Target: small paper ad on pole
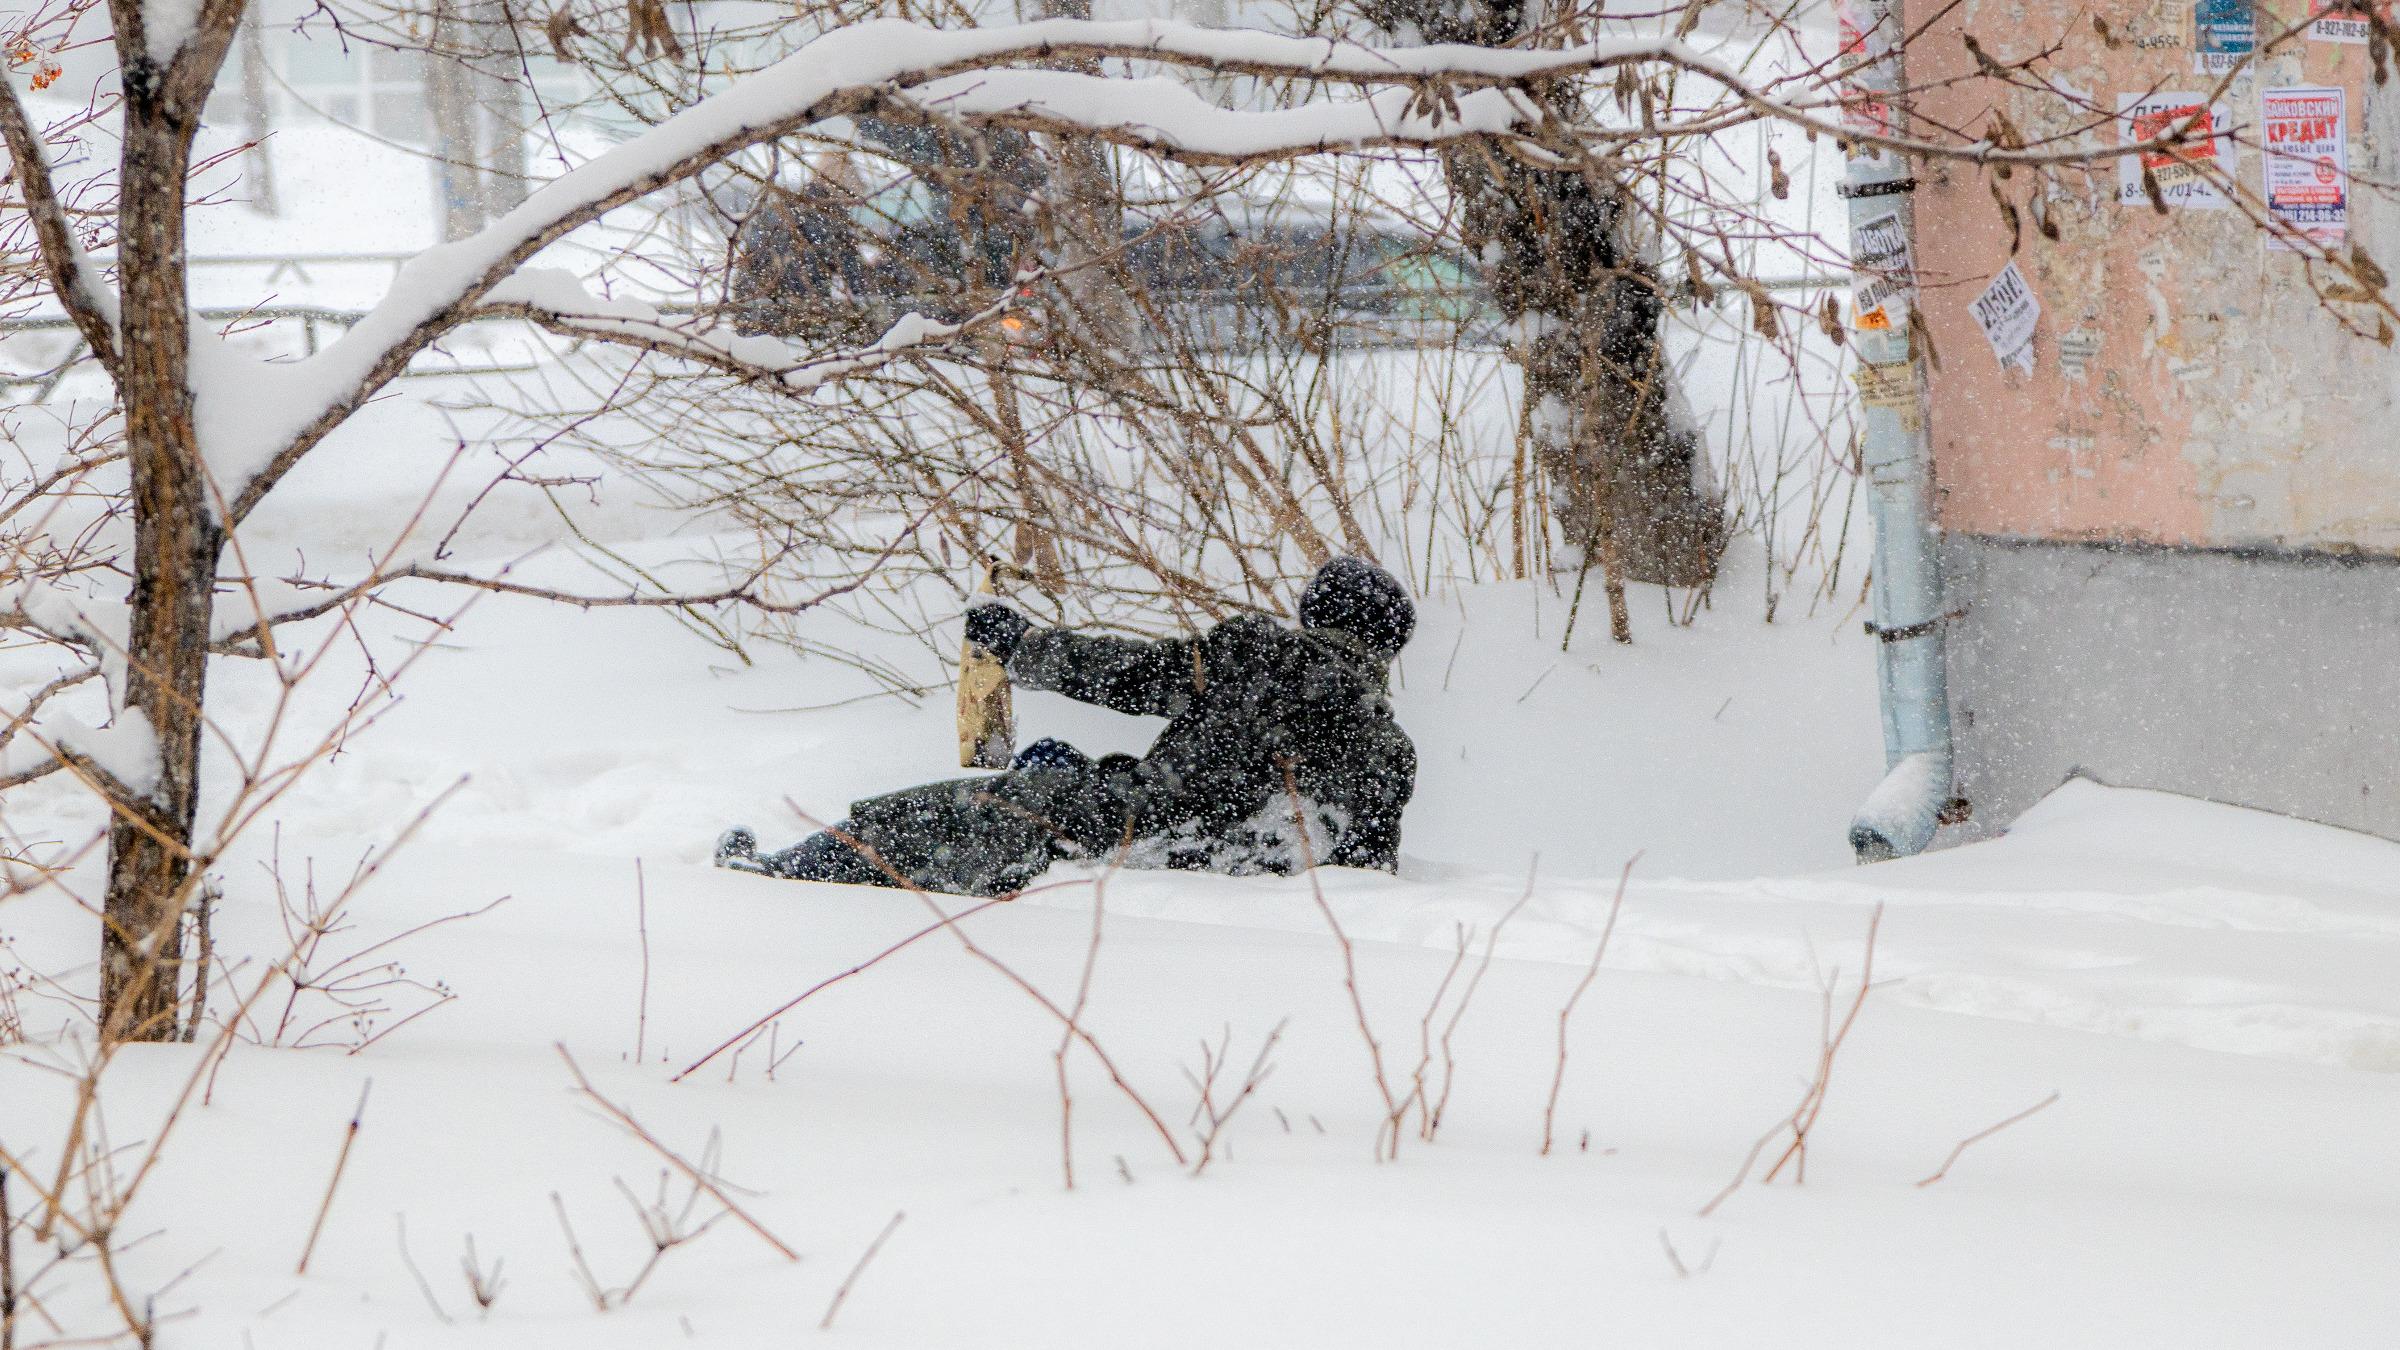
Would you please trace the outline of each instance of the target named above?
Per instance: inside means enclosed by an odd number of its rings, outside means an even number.
[[[1906,229],[1896,211],[1885,213],[1855,228],[1853,236],[1854,306],[1860,329],[1888,329],[1905,321],[1915,298],[1916,278]]]
[[[2260,135],[2266,204],[2271,218],[2289,229],[2269,232],[2267,246],[2294,252],[2302,248],[2293,233],[2324,249],[2338,248],[2347,238],[2349,187],[2346,158],[2346,92],[2340,87],[2287,87],[2262,90]]]

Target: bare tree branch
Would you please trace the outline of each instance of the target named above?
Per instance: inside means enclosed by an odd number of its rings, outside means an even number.
[[[113,376],[118,366],[116,299],[78,246],[64,205],[57,192],[39,134],[34,129],[12,81],[0,77],[0,139],[6,140],[26,211],[32,222],[50,288],[96,357]]]
[[[523,204],[476,235],[429,251],[404,268],[384,301],[331,347],[305,363],[247,366],[244,379],[283,387],[244,393],[245,416],[262,402],[295,409],[281,429],[243,428],[264,440],[259,466],[245,482],[229,483],[228,521],[238,523],[310,449],[405,368],[418,352],[476,313],[486,296],[545,246],[590,221],[747,149],[832,117],[870,112],[899,115],[930,107],[960,120],[1092,136],[1194,163],[1238,163],[1381,146],[1420,146],[1545,129],[1547,113],[1512,87],[1618,67],[1666,65],[1716,82],[1748,109],[1744,121],[1768,116],[1851,141],[1982,163],[2050,163],[2140,152],[2147,144],[2041,152],[2005,149],[1980,141],[1958,147],[1863,135],[1746,83],[1739,72],[1681,41],[1610,38],[1554,49],[1442,46],[1387,48],[1159,21],[1100,22],[1060,19],[999,28],[937,30],[891,20],[848,25],[546,184]],[[1365,98],[1256,112],[1221,109],[1182,85],[1045,70],[992,70],[1014,62],[1095,61],[1106,58],[1144,60],[1220,73],[1286,76],[1341,84],[1391,86]]]
[[[575,313],[534,302],[501,301],[478,306],[472,317],[517,318],[560,336],[604,342],[649,353],[691,361],[727,375],[770,384],[786,392],[803,393],[847,377],[872,371],[894,360],[975,332],[1004,317],[1022,302],[1021,291],[1013,289],[982,310],[956,323],[936,322],[906,315],[873,344],[774,364],[746,359],[739,344],[757,339],[723,339],[715,331],[680,329],[651,318]],[[782,348],[782,343],[767,339],[768,346]]]

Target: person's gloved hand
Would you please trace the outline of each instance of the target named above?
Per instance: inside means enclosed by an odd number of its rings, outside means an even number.
[[[1032,626],[1030,621],[1001,601],[987,598],[976,601],[965,612],[965,639],[1005,662]]]

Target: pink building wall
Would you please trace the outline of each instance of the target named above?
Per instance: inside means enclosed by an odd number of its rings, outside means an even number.
[[[2319,298],[2299,255],[2268,249],[2258,225],[2264,158],[2256,149],[2261,89],[2308,84],[2346,89],[2349,168],[2359,180],[2400,181],[2400,67],[2387,94],[2374,88],[2364,46],[2296,39],[2235,81],[2219,99],[2245,144],[2230,152],[2237,193],[2227,209],[2121,203],[2115,165],[2016,173],[1996,185],[2019,212],[2017,263],[2041,302],[2031,375],[2003,368],[1968,308],[2013,255],[1990,173],[1969,165],[1920,165],[1916,249],[1923,317],[1935,350],[1930,413],[1940,518],[1946,530],[2023,538],[2400,553],[2400,412],[2393,395],[2400,359],[2373,337],[2379,316],[2371,305]],[[2095,121],[2094,143],[2112,142],[2119,95],[2178,91],[2205,95],[2222,77],[2194,73],[2192,5],[2063,0],[1907,0],[1907,25],[1931,24],[1908,49],[1908,81],[1919,88],[1957,81],[1917,97],[1917,112],[1951,128],[1988,133],[1997,108],[2031,141],[2065,135]],[[2400,277],[2400,203],[2358,181],[2350,194],[2350,238]],[[2058,46],[2039,73],[2086,107],[1980,75],[1963,37],[2005,62]],[[2259,31],[2270,35],[2302,16],[2290,2],[2260,11]],[[2036,229],[2037,210],[2058,228],[2055,242]],[[2320,287],[2342,279],[2320,268]]]

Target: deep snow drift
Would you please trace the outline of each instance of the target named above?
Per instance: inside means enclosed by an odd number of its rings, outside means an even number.
[[[319,994],[265,999],[252,1032],[317,1050],[237,1046],[145,1185],[126,1280],[161,1294],[162,1345],[619,1346],[804,1344],[868,1243],[905,1211],[825,1336],[881,1346],[1729,1345],[2376,1345],[2399,1314],[2400,1182],[2389,1123],[2400,1109],[2399,846],[2221,807],[2075,783],[1998,841],[1862,871],[1842,865],[1840,823],[1878,769],[1866,644],[1841,615],[1771,627],[1730,611],[1618,650],[1591,624],[1560,654],[1557,597],[1517,584],[1434,599],[1405,666],[1400,713],[1426,753],[1402,874],[1255,880],[1059,870],[1060,887],[967,919],[964,931],[1063,1008],[1092,969],[1080,1022],[1194,1162],[1203,1043],[1231,1063],[1210,1094],[1221,1111],[1273,1031],[1272,1068],[1195,1179],[1083,1046],[1064,1056],[1074,1112],[1062,1130],[1058,1018],[942,931],[814,997],[678,1085],[676,1071],[790,998],[929,925],[908,895],[788,884],[707,868],[713,831],[738,817],[774,836],[864,793],[953,771],[946,692],[845,703],[873,686],[855,670],[770,652],[749,669],[722,664],[660,616],[481,603],[407,675],[402,705],[309,779],[281,808],[283,874],[333,883],[442,788],[467,780],[367,889],[315,967],[432,920],[508,899],[367,958],[406,967],[367,1026]],[[697,1161],[716,1137],[728,1193],[799,1261],[729,1217],[669,1252],[628,1303],[596,1311],[566,1234],[605,1292],[629,1284],[651,1251],[640,1224],[667,1164],[575,1092],[555,1041],[668,1148]],[[77,1051],[53,1003],[19,996],[32,1041],[0,1060],[0,1140],[53,1167]],[[1700,1218],[1816,1073],[1825,1008],[1847,1009],[1877,904],[1876,986],[1835,1063],[1800,1185],[1750,1183]],[[102,1105],[112,1146],[147,1140],[202,1049],[141,1047],[112,1069]],[[1384,1106],[1326,914],[1346,931],[1388,1083],[1451,1085],[1437,1142],[1409,1115],[1395,1162],[1374,1160]],[[92,921],[53,897],[0,909],[12,960],[57,973],[88,959]],[[269,957],[282,947],[259,834],[229,875],[220,949]],[[1620,864],[1646,848],[1599,976],[1575,1008],[1550,1157],[1537,1156],[1565,1007],[1592,957]],[[1144,724],[1029,695],[1020,732],[1138,748]],[[293,1274],[362,1084],[374,1080],[363,1126],[306,1277]],[[69,1331],[109,1325],[88,1270],[71,1266],[48,1285],[46,1309]],[[1443,1051],[1441,1035],[1539,852],[1539,876]],[[265,715],[266,682],[229,665],[219,691],[229,722]],[[1965,1150],[1946,1179],[1920,1189],[1958,1142],[2057,1093],[2056,1103]],[[469,1238],[501,1292],[480,1314],[460,1264]],[[935,681],[932,656],[863,632],[849,636]],[[81,810],[62,786],[35,800],[63,838]],[[343,1051],[422,1006],[432,1010],[353,1056]],[[352,692],[328,676],[319,716]]]

